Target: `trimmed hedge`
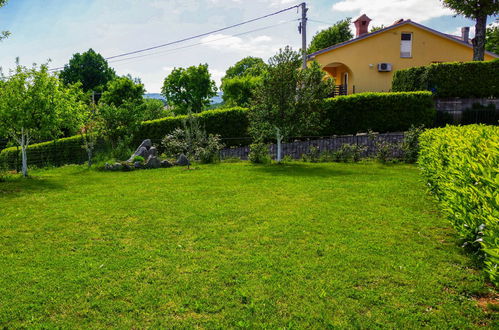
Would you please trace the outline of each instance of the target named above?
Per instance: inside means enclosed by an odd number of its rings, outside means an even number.
[[[489,97],[499,97],[499,59],[491,61],[458,62],[446,63],[432,64],[428,66],[418,67],[401,70],[395,72],[392,83],[392,90],[395,92],[410,91],[432,91],[436,97],[486,98]]]
[[[495,285],[499,285],[499,135],[499,127],[480,125],[470,125],[468,126],[450,126],[428,130],[420,136],[420,148],[419,164],[423,175],[427,182],[430,192],[436,196],[449,219],[468,246],[481,248],[485,258],[485,266],[491,280]]]
[[[328,123],[323,131],[322,135],[344,134],[353,134],[370,130],[378,132],[387,132],[406,131],[413,125],[417,126],[422,125],[429,127],[433,125],[436,117],[436,112],[433,101],[431,92],[406,92],[404,93],[362,93],[328,99],[326,102],[326,107],[325,116]]]
[[[208,134],[219,134],[222,139],[248,137],[248,118],[247,113],[248,109],[239,107],[233,108],[209,110],[194,115],[199,119],[201,126],[205,128]],[[167,134],[173,131],[174,129],[183,127],[183,121],[188,117],[184,115],[185,116],[170,117],[149,121],[143,122],[138,133],[135,138],[135,142],[139,143],[145,139],[149,139],[158,142]],[[243,140],[237,139],[223,141],[226,146],[234,146],[246,142]]]

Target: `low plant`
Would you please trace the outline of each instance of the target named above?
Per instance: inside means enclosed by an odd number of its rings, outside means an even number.
[[[302,155],[302,159],[305,163],[306,162],[316,163],[320,161],[321,153],[319,147],[313,145],[309,147],[309,151],[306,153]]]
[[[367,149],[367,147],[354,144],[343,144],[340,148],[340,149],[333,153],[333,157],[334,161],[343,162],[357,162],[361,160],[362,155]]]
[[[135,156],[133,159],[133,163],[138,162],[142,164],[146,161],[145,160],[144,157],[140,156]]]
[[[381,139],[378,134],[370,130],[369,129],[368,134],[369,139],[374,143],[375,149],[375,159],[380,162],[384,164],[395,159],[394,155],[397,149],[397,148],[401,146],[397,143],[391,142],[385,139]]]
[[[402,144],[402,149],[404,156],[404,160],[409,163],[415,163],[418,157],[420,148],[419,145],[419,139],[420,135],[424,132],[424,125],[418,126],[413,125],[406,133],[405,131],[404,138]]]
[[[271,158],[270,158],[268,145],[264,143],[261,141],[255,141],[254,143],[250,145],[250,150],[248,158],[252,163],[261,164],[267,164],[271,162]]]

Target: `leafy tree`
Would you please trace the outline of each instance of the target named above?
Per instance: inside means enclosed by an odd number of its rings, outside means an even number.
[[[69,62],[60,73],[60,77],[65,84],[73,84],[77,82],[81,82],[84,91],[102,91],[108,82],[112,80],[116,77],[115,71],[109,67],[107,61],[100,54],[96,53],[93,49],[89,49],[88,51],[81,54],[77,53],[73,55]]]
[[[98,136],[99,120],[96,103],[92,101],[92,102],[86,105],[80,116],[81,123],[80,134],[82,138],[83,142],[83,147],[87,153],[87,159],[88,167],[92,166],[93,151],[97,143]]]
[[[114,150],[121,144],[126,144],[131,141],[134,134],[138,131],[142,118],[142,114],[138,108],[137,104],[133,102],[125,102],[118,106],[114,104],[99,103],[98,111],[99,121],[99,133],[103,136],[110,142]]]
[[[142,117],[144,121],[149,120],[154,120],[174,115],[172,111],[165,109],[165,105],[163,101],[158,99],[144,99],[143,104],[141,107]]]
[[[310,133],[321,127],[321,112],[325,98],[333,92],[333,81],[327,77],[315,61],[306,69],[299,70],[301,62],[300,55],[288,47],[269,59],[269,67],[263,76],[261,84],[256,92],[252,111],[249,112],[250,124],[250,132],[256,141],[266,138],[275,137],[277,144],[277,161],[282,160],[281,143],[284,138]]]
[[[496,54],[499,54],[499,24],[498,26],[499,21],[496,21],[496,25],[490,24],[486,31],[486,40],[485,49],[492,52]]]
[[[483,61],[484,59],[486,36],[486,29],[487,17],[497,15],[499,12],[499,1],[495,0],[442,0],[445,7],[451,8],[458,14],[474,20],[476,21],[475,30],[475,38],[472,40],[473,44],[473,61]]]
[[[106,86],[106,91],[102,95],[99,102],[105,103],[109,105],[121,106],[124,102],[134,103],[138,105],[143,102],[143,96],[145,92],[144,85],[135,81],[130,77],[119,77],[108,82]]]
[[[339,21],[337,23],[330,27],[316,33],[312,40],[307,53],[312,53],[339,43],[347,41],[353,38],[353,34],[350,28],[351,22],[351,18],[347,18]]]
[[[32,68],[27,68],[18,64],[15,70],[11,72],[10,77],[5,79],[0,90],[0,129],[15,140],[21,146],[22,160],[22,172],[24,176],[28,176],[27,159],[27,148],[31,140],[46,136],[57,137],[63,127],[67,127],[69,122],[74,124],[83,105],[81,101],[81,90],[76,86],[65,87],[57,77],[50,75],[46,65],[42,65],[39,69],[35,64]]]
[[[0,31],[0,42],[3,39],[7,38],[10,34],[10,32],[8,31]],[[4,6],[7,2],[7,0],[0,0],[0,8]]]
[[[254,57],[249,56],[242,59],[227,69],[226,74],[222,79],[222,81],[225,79],[229,79],[237,77],[250,76],[261,76],[266,69],[266,65],[264,61],[260,58]]]
[[[385,27],[383,24],[379,26],[372,26],[371,30],[370,28],[370,33],[375,32],[381,30],[385,28]]]
[[[169,105],[173,107],[175,112],[179,114],[186,114],[190,108],[194,112],[199,112],[203,111],[205,107],[209,105],[211,97],[215,96],[217,89],[214,81],[211,80],[211,76],[208,70],[208,64],[201,64],[198,66],[191,66],[186,69],[182,68],[176,68],[165,78],[162,93],[166,98]]]
[[[262,79],[261,77],[249,76],[242,76],[223,80],[221,88],[223,91],[223,98],[226,105],[231,106],[235,106],[248,107],[250,104],[255,92],[257,88],[260,84]]]

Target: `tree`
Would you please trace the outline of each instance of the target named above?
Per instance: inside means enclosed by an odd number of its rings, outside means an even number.
[[[77,82],[81,82],[84,92],[91,91],[99,92],[103,90],[107,83],[116,77],[115,71],[109,67],[107,61],[100,54],[96,53],[93,49],[89,49],[88,51],[81,54],[77,53],[73,55],[69,62],[60,73],[60,77],[65,84],[73,84]]]
[[[50,75],[46,65],[42,65],[39,69],[35,64],[32,68],[27,68],[18,64],[16,68],[4,82],[0,91],[0,128],[17,142],[21,146],[22,162],[22,172],[24,176],[28,176],[27,161],[27,148],[32,140],[44,136],[56,137],[67,123],[75,121],[83,105],[81,101],[81,90],[76,86],[64,86],[57,77]]]
[[[6,38],[10,35],[10,32],[8,31],[0,31],[0,41]],[[0,8],[4,6],[7,2],[7,0],[0,0]]]
[[[205,107],[209,105],[211,98],[216,95],[217,88],[214,81],[211,80],[211,76],[208,70],[208,64],[201,64],[198,66],[191,66],[186,69],[182,68],[176,68],[165,78],[162,92],[170,106],[174,107],[174,112],[178,114],[186,114],[190,110],[194,112],[201,112]]]
[[[483,61],[484,59],[486,35],[486,29],[487,17],[497,15],[499,12],[499,1],[495,0],[442,0],[445,7],[451,8],[458,14],[474,20],[476,21],[475,30],[475,37],[472,41],[473,45],[473,61]]]
[[[250,76],[261,76],[266,69],[266,65],[264,61],[260,58],[254,57],[249,56],[242,59],[227,69],[226,74],[222,79],[222,81],[225,79],[229,79],[237,77]]]
[[[118,106],[113,104],[99,103],[98,111],[99,121],[99,131],[101,135],[108,139],[114,149],[120,146],[126,145],[132,140],[133,136],[137,131],[142,120],[142,115],[136,103],[130,102],[125,102]]]
[[[308,50],[309,54],[334,45],[343,42],[347,41],[353,38],[352,32],[350,28],[351,22],[351,18],[347,18],[339,21],[337,23],[330,27],[321,31],[316,33],[312,40]]]
[[[121,106],[124,102],[134,103],[138,105],[143,102],[143,96],[145,92],[144,85],[133,80],[129,77],[119,77],[108,82],[106,86],[106,91],[102,93],[102,95],[99,102],[105,103],[109,105]]]
[[[370,28],[370,33],[375,32],[381,30],[385,28],[385,27],[383,24],[379,26],[372,26],[371,30]]]
[[[266,69],[266,64],[261,58],[251,57],[246,57],[227,69],[226,74],[222,79],[222,83],[221,88],[223,92],[223,98],[226,105],[233,106],[241,106],[246,107],[248,106],[256,88],[259,84],[261,80],[261,76]]]
[[[485,49],[496,54],[499,54],[499,25],[499,21],[496,21],[496,24],[490,24],[486,31],[486,40]]]
[[[333,92],[333,83],[331,79],[326,77],[318,64],[314,62],[306,69],[299,69],[301,62],[300,55],[287,47],[269,60],[269,67],[263,76],[261,85],[256,92],[252,111],[249,112],[250,126],[250,131],[255,140],[266,138],[275,137],[277,144],[277,161],[282,160],[281,143],[283,139],[303,134],[308,134],[321,127],[321,115],[325,98]]]
[[[163,101],[158,99],[144,99],[143,105],[141,107],[142,117],[144,121],[158,119],[170,116],[174,114],[169,110],[165,109],[165,105]]]

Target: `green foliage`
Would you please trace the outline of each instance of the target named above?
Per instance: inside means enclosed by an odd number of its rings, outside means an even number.
[[[237,107],[231,108],[204,111],[198,114],[193,114],[193,116],[199,119],[200,126],[204,128],[208,134],[219,135],[223,139],[231,138],[225,142],[229,146],[235,146],[244,143],[245,139],[234,139],[248,136],[248,109]],[[166,135],[172,132],[177,128],[184,128],[183,123],[189,116],[183,115],[184,116],[169,117],[156,120],[148,121],[142,123],[138,133],[136,135],[135,143],[139,143],[145,139],[160,140]]]
[[[251,124],[250,131],[254,138],[276,138],[278,151],[277,162],[281,160],[280,145],[282,139],[309,133],[317,130],[324,122],[320,120],[325,98],[333,91],[333,81],[327,78],[317,63],[313,62],[308,68],[299,70],[300,63],[300,56],[289,47],[287,47],[269,60],[269,65],[255,94],[252,110],[249,114]]]
[[[227,78],[222,81],[223,98],[225,103],[229,106],[239,106],[246,107],[250,106],[251,101],[254,96],[256,90],[261,83],[262,79],[261,77],[247,76],[243,76],[241,77]]]
[[[83,91],[103,91],[107,83],[116,77],[115,71],[109,67],[107,61],[100,54],[96,53],[93,49],[89,49],[88,51],[81,54],[77,53],[73,55],[69,62],[60,73],[60,77],[65,84],[74,84],[81,81]]]
[[[499,58],[492,61],[482,62],[466,62],[444,63],[432,64],[428,66],[418,67],[401,70],[395,72],[392,84],[392,91],[432,91],[436,97],[460,97],[464,98],[469,97],[499,97],[499,83],[497,78],[499,75]]]
[[[372,26],[370,30],[370,33],[375,32],[381,30],[385,28],[385,27],[383,24],[379,26]]]
[[[499,226],[499,178],[498,174],[499,164],[499,127],[479,125],[471,125],[460,127],[452,126],[424,131],[420,138],[421,151],[418,163],[431,193],[437,197],[444,211],[459,234],[468,246],[480,247],[484,255],[486,268],[492,282],[499,285]]]
[[[118,77],[108,82],[106,86],[106,91],[102,95],[98,103],[104,103],[108,105],[113,105],[119,107],[125,103],[139,104],[143,102],[143,96],[145,92],[144,84],[137,83],[128,77]]]
[[[0,31],[0,41],[10,36],[10,32],[8,31]],[[4,6],[7,2],[7,0],[0,0],[0,8]]]
[[[380,162],[384,164],[392,160],[395,160],[395,153],[399,145],[390,141],[386,139],[381,139],[378,134],[370,130],[369,130],[368,134],[369,138],[373,143],[375,148],[375,159]]]
[[[191,66],[186,69],[182,68],[176,68],[165,78],[162,92],[170,106],[173,107],[176,114],[187,114],[188,111],[199,112],[203,111],[210,103],[210,99],[216,95],[217,88],[214,81],[211,80],[211,76],[208,70],[208,64],[201,64],[198,66]]]
[[[405,131],[413,125],[420,125],[431,126],[435,119],[436,113],[431,93],[427,92],[409,92],[407,93],[362,93],[328,99],[325,104],[324,119],[328,124],[324,129],[320,135],[345,134],[353,134],[361,132],[366,132],[370,129],[377,132],[390,132]]]
[[[352,32],[350,28],[351,22],[351,18],[346,18],[348,19],[341,20],[332,26],[316,33],[312,40],[308,49],[309,54],[329,47],[339,43],[347,41],[353,38]]]
[[[189,160],[196,160],[202,163],[213,163],[219,160],[220,156],[220,150],[224,147],[220,139],[220,135],[207,134],[206,132],[200,125],[199,117],[189,114],[188,117],[183,119],[183,129],[177,128],[171,133],[166,135],[161,142],[167,156],[175,158],[182,154],[186,155]]]
[[[480,123],[484,124],[497,125],[499,124],[499,109],[496,109],[495,105],[491,103],[485,106],[478,103],[474,103],[472,107],[463,111],[461,121],[460,121],[462,125]]]
[[[271,162],[271,158],[269,154],[269,146],[263,142],[261,141],[256,141],[250,145],[250,151],[248,157],[249,161],[256,164],[267,164]]]
[[[141,111],[142,113],[142,117],[144,121],[153,120],[168,117],[173,115],[173,111],[165,109],[165,105],[162,100],[154,99],[144,99]]]
[[[424,132],[424,125],[417,126],[411,125],[408,131],[405,132],[403,141],[402,146],[402,150],[404,154],[404,160],[408,163],[414,163],[417,161],[420,149],[419,144],[419,139],[420,135]]]
[[[117,107],[113,104],[109,105],[104,103],[100,103],[98,108],[99,124],[99,133],[108,140],[114,148],[116,147],[120,141],[127,140],[139,131],[142,115],[135,103],[131,102],[126,102]]]
[[[495,25],[492,24],[487,27],[486,34],[486,40],[485,49],[496,54],[499,54],[499,18],[496,22]]]
[[[242,59],[232,66],[227,69],[226,74],[222,79],[222,83],[226,79],[233,79],[231,78],[250,76],[254,77],[261,76],[265,71],[267,66],[264,61],[260,58],[254,57],[249,56]]]
[[[140,156],[135,156],[133,159],[134,164],[135,162],[139,162],[143,164],[145,160],[144,157]]]

